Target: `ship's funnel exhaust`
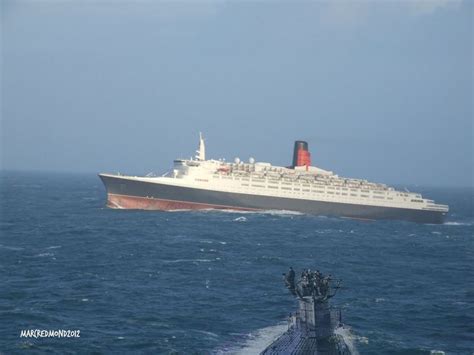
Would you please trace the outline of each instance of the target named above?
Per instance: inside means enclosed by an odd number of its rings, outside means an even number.
[[[309,167],[311,164],[311,160],[310,153],[308,149],[308,143],[305,141],[295,141],[293,159],[293,165],[292,163],[293,168],[299,166],[304,166]]]

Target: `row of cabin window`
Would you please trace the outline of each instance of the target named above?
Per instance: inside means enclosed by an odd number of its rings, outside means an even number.
[[[310,192],[309,189],[305,189],[293,188],[294,191],[297,191]],[[253,184],[250,186],[254,187],[265,188],[265,186],[263,185],[259,185]],[[317,193],[324,193],[324,191],[320,190],[311,190],[311,193],[312,192]],[[274,186],[268,185],[268,188],[276,189],[280,188],[278,186]],[[345,193],[338,193],[338,192],[334,194],[341,195],[346,196],[349,194]],[[291,188],[285,187],[281,187],[281,189],[286,190],[292,190]],[[384,197],[378,196],[374,196],[374,198],[384,199]],[[358,197],[357,196],[359,195],[351,193],[350,196]],[[367,195],[361,194],[361,197],[369,197],[369,195]],[[240,185],[245,186],[249,186],[249,184],[245,184],[243,183]],[[329,194],[333,194],[335,193],[333,192],[329,192],[330,191],[326,192]],[[391,199],[393,198],[388,198]]]
[[[303,189],[293,188],[293,189],[286,187],[281,187],[282,190],[292,191],[290,190],[297,191],[309,192],[311,191],[308,189]],[[329,194],[334,194],[339,195],[346,196],[349,194],[345,193],[341,193],[327,192]],[[251,187],[265,188],[265,186],[263,185],[256,185],[252,184]],[[310,192],[316,193],[324,193],[324,191],[318,190],[313,190]],[[276,189],[280,188],[277,186],[270,186],[269,184],[268,188]],[[359,196],[367,198],[371,196],[362,194]],[[350,196],[355,197],[359,195],[351,193]],[[375,198],[384,199],[384,197],[376,196],[373,197]],[[242,184],[240,185],[248,187],[250,185],[248,184]],[[393,198],[388,198],[391,199]]]
[[[324,191],[320,190],[313,190],[310,192],[316,193],[324,193]],[[263,185],[250,185],[253,187],[265,188],[265,186]],[[280,188],[277,186],[270,186],[269,184],[268,188],[276,189]],[[378,196],[373,196],[374,198],[383,199],[384,199],[384,197]],[[291,188],[282,187],[283,190],[292,190]],[[367,198],[370,196],[362,194],[359,196]],[[311,191],[308,189],[302,189],[303,192],[309,192]],[[412,202],[424,202],[421,200],[412,200]],[[351,193],[350,196],[355,197],[359,195]],[[249,184],[245,184],[243,183],[240,185],[245,186],[249,186]],[[340,194],[347,197],[347,193],[342,193]],[[300,191],[300,189],[294,188],[293,190],[296,191]],[[393,198],[389,197],[386,199],[393,200]],[[203,181],[205,180],[199,179],[195,179],[199,181]],[[328,192],[328,194],[334,194],[334,192]],[[335,189],[332,187],[328,187],[328,189]],[[355,191],[352,188],[351,191]],[[339,195],[339,192],[335,194]],[[368,191],[366,190],[360,190],[363,191]]]
[[[349,189],[348,188],[340,187],[326,186],[327,189],[336,190],[348,191]],[[224,176],[221,178],[233,180],[231,179],[239,180],[248,181],[251,179],[247,178],[237,178],[226,176]],[[283,181],[280,183],[283,185],[293,186],[295,182],[291,182]],[[252,182],[264,182],[267,180],[261,179],[252,179],[251,178]],[[311,184],[315,185],[320,186],[325,186],[326,184],[316,182]],[[378,191],[374,190],[376,191],[372,191],[372,193],[379,194],[385,194],[385,192],[383,191]],[[364,193],[370,193],[370,190],[361,189],[360,191]],[[273,183],[279,183],[279,181],[275,180],[268,180],[268,182]],[[310,185],[308,184],[301,184],[300,186],[306,187],[310,187]],[[350,191],[357,191],[359,190],[355,189],[351,188]],[[220,176],[213,176],[213,178],[220,178]],[[402,196],[408,196],[405,194],[399,194]]]
[[[310,192],[316,193],[324,193],[324,191],[320,190],[313,190]],[[265,188],[265,186],[263,185],[254,185],[254,184],[250,186],[254,187]],[[272,186],[268,185],[268,188],[276,189],[280,188],[277,186]],[[362,194],[359,196],[366,198],[370,197],[371,196]],[[375,198],[380,199],[384,199],[384,197],[378,196],[372,196]],[[283,190],[292,190],[291,188],[282,187]],[[311,191],[308,189],[302,189],[303,192],[309,192]],[[412,202],[424,202],[421,200],[412,200]],[[351,193],[350,196],[355,197],[359,195]],[[249,184],[245,184],[243,183],[240,185],[245,186],[249,186]],[[347,193],[341,193],[342,196],[347,196]],[[300,191],[300,189],[294,188],[293,190],[296,191]],[[394,199],[390,197],[386,198],[389,200],[393,200]],[[326,187],[329,189],[334,189],[334,187]],[[334,192],[328,192],[328,194],[334,194]],[[380,192],[372,191],[375,193],[382,193]],[[198,179],[195,180],[203,181],[204,180]],[[364,192],[369,190],[360,190]],[[355,191],[357,190],[351,189],[351,191]],[[339,195],[339,192],[335,194]],[[342,188],[344,189],[342,190],[348,190],[346,189]]]
[[[286,187],[281,187],[282,190],[291,191],[299,191],[316,193],[321,194],[322,194],[326,192],[321,190],[317,190],[301,189],[293,189]],[[327,192],[327,194],[334,194],[339,195],[346,196],[349,194],[345,193],[341,193]],[[251,187],[265,188],[265,186],[263,185],[251,185]],[[269,184],[268,188],[276,189],[280,189],[279,188],[278,186],[270,186]],[[367,198],[371,197],[369,195],[361,194],[360,197]],[[348,195],[352,196],[350,197],[358,197],[359,195],[352,193]],[[381,199],[385,199],[384,197],[378,196],[372,196],[375,198]],[[243,182],[242,186],[248,187],[250,185],[248,184],[244,184]],[[393,198],[389,197],[386,198],[389,200],[393,200]],[[419,201],[412,201],[415,202],[424,202],[421,200],[417,200]]]

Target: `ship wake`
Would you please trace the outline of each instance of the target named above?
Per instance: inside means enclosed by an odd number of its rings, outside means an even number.
[[[238,355],[258,355],[277,339],[287,331],[288,327],[287,323],[282,323],[277,325],[263,328],[258,330],[253,333],[250,333],[245,341],[239,345],[235,345],[231,347],[218,350],[215,354]],[[352,333],[349,327],[340,327],[335,330],[335,334],[341,337],[352,355],[360,355],[356,347],[355,343],[361,339]]]
[[[355,341],[358,340],[358,337],[354,335],[348,327],[339,327],[334,330],[335,334],[340,336],[343,340],[351,354],[354,355],[359,355],[359,353],[355,345]]]
[[[288,328],[287,323],[284,323],[273,326],[266,327],[258,330],[253,333],[250,333],[245,341],[239,345],[236,345],[226,349],[222,349],[217,352],[217,354],[244,355],[256,355],[260,354],[263,350],[284,333]]]

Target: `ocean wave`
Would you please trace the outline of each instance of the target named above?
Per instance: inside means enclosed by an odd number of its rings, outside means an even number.
[[[57,249],[63,247],[59,245],[55,246],[51,246],[46,248],[47,249]]]
[[[54,253],[39,253],[41,254],[37,254],[36,257],[45,257],[54,256]]]
[[[215,241],[209,240],[199,240],[200,243],[213,244],[214,242]]]
[[[14,251],[20,251],[25,249],[21,247],[15,247],[7,246],[0,244],[0,249],[4,249]]]
[[[201,211],[199,212],[214,213],[218,213],[237,214],[254,214],[263,212],[261,211],[250,211],[246,210],[230,209],[203,209],[198,211]]]
[[[15,226],[15,223],[11,222],[6,222],[6,221],[4,222],[0,222],[0,226],[7,226],[5,227]]]
[[[215,333],[209,331],[205,331],[196,329],[193,329],[190,331],[201,334],[210,338],[218,338],[219,336]]]
[[[264,255],[257,258],[259,260],[263,260],[280,261],[281,259],[281,258],[277,256],[270,256]]]
[[[269,214],[275,216],[300,216],[305,215],[304,213],[296,211],[284,210],[265,210],[260,213]]]
[[[348,327],[339,327],[335,329],[334,333],[341,336],[343,339],[349,350],[352,355],[357,355],[359,354],[355,346],[354,341],[355,340],[356,340],[362,343],[368,343],[368,339],[364,337],[358,337],[354,335]]]
[[[247,218],[242,216],[243,217],[238,217],[233,220],[234,221],[240,222],[244,222],[247,221]]]
[[[261,215],[284,216],[292,216],[305,215],[304,213],[296,211],[284,210],[271,210],[273,209],[265,210],[251,210],[225,209],[201,209],[203,210],[199,210],[199,212],[205,212],[210,213],[208,212],[239,214],[244,214]]]
[[[178,263],[195,262],[211,262],[215,260],[205,259],[177,259],[175,260],[163,260],[163,263],[169,264],[170,263]]]
[[[217,354],[247,355],[259,354],[269,345],[286,331],[288,327],[287,323],[283,323],[277,325],[264,328],[258,330],[254,333],[249,334],[248,339],[243,343],[235,346],[228,349],[218,351]]]
[[[167,210],[164,212],[171,213],[182,212],[203,213],[254,213],[254,211],[245,211],[233,209],[229,209],[211,208],[194,209],[190,208],[184,208],[180,209]]]
[[[342,233],[346,233],[346,231],[339,229],[318,229],[320,230],[315,230],[315,233],[320,234],[327,234]],[[353,230],[352,232],[351,230],[350,234],[354,234]]]
[[[472,224],[473,223],[461,222],[457,222],[451,221],[453,222],[447,222],[443,223],[443,225],[456,226],[471,226]]]

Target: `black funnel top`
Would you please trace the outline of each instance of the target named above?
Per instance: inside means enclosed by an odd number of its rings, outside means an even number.
[[[298,151],[301,150],[308,151],[308,143],[305,141],[301,141],[297,140],[299,141],[295,141],[294,148],[293,157],[293,161],[292,165],[293,167],[297,166],[298,156]]]

